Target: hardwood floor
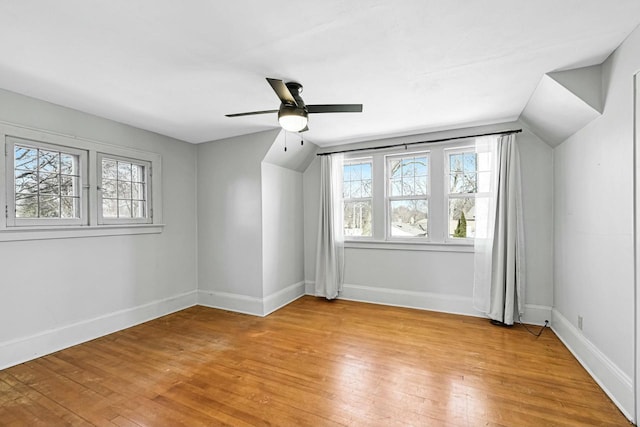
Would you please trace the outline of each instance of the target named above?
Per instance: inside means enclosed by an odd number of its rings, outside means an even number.
[[[548,328],[537,340],[520,326],[502,329],[477,318],[351,302],[304,297],[265,318],[261,318],[202,307],[195,307],[4,370],[0,372],[0,425],[17,426],[107,425],[128,426],[270,425],[287,426],[325,426],[340,425],[369,426],[626,426],[626,419]]]

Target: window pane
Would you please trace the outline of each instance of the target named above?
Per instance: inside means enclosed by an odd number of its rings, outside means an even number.
[[[452,174],[457,172],[462,173],[463,171],[463,154],[450,154],[449,157],[449,172]]]
[[[105,179],[117,179],[117,164],[115,160],[105,159],[103,159],[102,164],[102,178]]]
[[[400,160],[391,160],[389,164],[389,177],[393,179],[396,178],[400,178],[401,174],[401,168],[402,164]]]
[[[353,181],[350,183],[351,187],[351,198],[359,198],[363,197],[362,192],[361,185],[360,181]]]
[[[104,199],[103,197],[102,204],[102,213],[103,217],[108,218],[117,218],[118,216],[117,205],[117,200],[115,199]]]
[[[143,218],[146,216],[145,213],[145,202],[141,201],[132,201],[131,206],[132,206],[131,211],[133,219],[134,218]]]
[[[39,170],[47,172],[59,172],[59,152],[40,150],[39,157]]]
[[[410,157],[405,157],[401,159],[391,159],[388,163],[389,195],[392,197],[421,195],[426,195],[428,190],[428,160],[427,156],[414,156]]]
[[[60,171],[62,174],[73,175],[77,175],[76,167],[75,165],[74,156],[62,153],[61,152],[60,159]]]
[[[132,166],[130,163],[118,162],[118,175],[117,180],[131,181],[132,171],[131,173]]]
[[[147,200],[146,173],[144,165],[117,160],[104,158],[102,161],[102,195],[103,199],[102,208],[102,218],[120,218],[124,219],[139,218],[147,218],[147,213],[146,208]]]
[[[16,195],[15,203],[16,213],[16,218],[38,218],[38,211],[37,196],[33,195]]]
[[[60,181],[60,194],[63,196],[73,196],[77,194],[76,190],[77,186],[77,182],[78,178],[70,176],[61,176]]]
[[[475,198],[471,197],[462,197],[462,198],[449,199],[449,216],[448,220],[449,226],[449,238],[471,238],[475,236],[475,230],[476,226],[475,221]]]
[[[117,195],[118,199],[131,199],[131,184],[130,182],[126,182],[118,181],[117,186]]]
[[[39,190],[41,194],[54,194],[58,195],[60,191],[59,184],[59,175],[52,173],[44,173],[40,173]]]
[[[364,179],[362,182],[362,196],[365,197],[371,197],[371,188],[372,183],[371,179]]]
[[[371,170],[372,166],[371,163],[364,163],[360,166],[362,166],[361,172],[363,181],[364,180],[370,180],[371,178]]]
[[[144,188],[144,184],[140,183],[136,183],[132,184],[132,199],[135,200],[145,200]]]
[[[39,199],[39,216],[46,218],[60,218],[60,198],[56,196],[41,196]]]
[[[401,196],[402,194],[402,180],[400,179],[395,179],[391,181],[390,191],[390,195],[393,196]]]
[[[391,232],[391,236],[396,237],[427,237],[428,223],[428,207],[426,200],[396,200],[390,202]]]
[[[415,179],[415,195],[426,195],[427,193],[427,177],[425,176],[417,176]]]
[[[344,223],[344,232],[345,236],[372,236],[372,213],[371,200],[364,200],[362,201],[357,201],[345,202],[344,207],[344,215],[343,219]]]
[[[109,179],[103,179],[102,184],[101,191],[102,189],[102,196],[106,198],[117,198],[117,188],[116,183],[117,181]]]
[[[36,174],[32,172],[22,171],[15,171],[15,193],[36,194],[38,189],[36,178]]]
[[[75,197],[61,197],[61,218],[75,218],[79,216],[79,199]]]
[[[472,173],[467,174],[463,173],[457,173],[450,175],[449,192],[458,194],[463,193],[473,193],[477,192],[477,179],[476,174]]]
[[[464,153],[463,157],[464,159],[464,172],[476,172],[477,168],[476,167],[476,154],[474,153]]]
[[[145,182],[144,167],[140,165],[134,165],[136,164],[132,165],[132,181],[135,182]]]
[[[132,217],[131,212],[131,201],[129,200],[119,200],[118,203],[118,217],[121,218],[130,218]]]
[[[19,146],[15,144],[14,149],[14,168],[22,170],[30,170],[35,171],[37,168],[37,149],[33,149]]]

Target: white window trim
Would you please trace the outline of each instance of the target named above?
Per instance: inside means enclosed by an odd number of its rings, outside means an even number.
[[[5,147],[2,151],[6,157],[0,163],[0,206],[5,206],[5,215],[0,215],[0,242],[5,241],[32,240],[66,238],[103,236],[112,235],[160,233],[164,229],[162,207],[162,160],[160,154],[110,144],[98,141],[31,128],[8,123],[0,122],[0,140]],[[14,226],[8,222],[8,211],[9,183],[13,185],[13,170],[9,168],[8,156],[14,153],[8,149],[7,137],[30,140],[44,144],[84,151],[88,154],[88,159],[85,163],[86,171],[84,180],[88,194],[85,200],[87,224],[75,225],[62,225],[59,221],[54,225],[42,224],[30,226]],[[153,214],[151,223],[133,223],[108,225],[98,223],[98,166],[97,161],[98,153],[149,162],[153,171],[150,183],[151,189],[150,197]]]
[[[67,146],[52,144],[14,136],[6,136],[5,140],[6,172],[5,176],[6,182],[6,193],[5,214],[7,227],[33,227],[52,226],[54,227],[88,225],[87,202],[89,188],[87,182],[87,151]],[[31,148],[55,151],[78,156],[79,160],[80,210],[80,218],[17,218],[15,215],[15,187],[14,183],[15,173],[15,159],[14,153],[15,145],[23,146]]]
[[[445,210],[444,215],[445,221],[448,221],[449,210],[449,202],[450,198],[476,198],[478,193],[464,193],[463,195],[450,197],[449,188],[450,167],[449,156],[452,154],[456,154],[472,152],[476,153],[475,145],[465,145],[457,147],[444,148],[443,153],[443,162],[445,174],[444,183],[444,208]],[[456,243],[474,245],[474,238],[454,238],[449,236],[448,222],[445,229],[445,243]]]
[[[451,142],[441,142],[394,149],[374,150],[363,153],[345,154],[345,162],[365,157],[370,157],[373,163],[372,180],[373,202],[373,237],[364,239],[345,236],[345,247],[358,249],[411,250],[446,252],[473,252],[473,239],[448,239],[448,230],[446,222],[448,215],[448,203],[445,178],[444,151],[449,150],[475,146],[473,138]],[[429,209],[428,238],[389,238],[387,230],[389,221],[387,208],[386,161],[386,156],[406,156],[424,152],[429,153],[429,174],[428,203]],[[442,160],[435,161],[436,157]]]
[[[341,198],[342,205],[341,206],[340,212],[344,213],[344,203],[347,202],[354,201],[371,200],[372,206],[372,236],[344,236],[345,241],[370,241],[374,240],[374,231],[376,226],[375,217],[373,213],[374,196],[376,184],[374,184],[373,173],[374,168],[373,163],[373,158],[370,156],[358,156],[354,157],[344,158],[343,165],[361,163],[367,162],[371,162],[372,172],[371,197],[363,198],[349,198],[347,199]]]
[[[146,160],[137,159],[98,152],[96,161],[97,167],[97,187],[98,203],[97,201],[98,224],[103,225],[132,224],[148,224],[153,223],[153,206],[152,189],[153,167],[151,162]],[[103,217],[102,200],[102,160],[105,158],[144,166],[145,176],[145,194],[146,192],[145,208],[146,216],[141,218],[107,218]]]
[[[431,205],[430,201],[431,197],[431,151],[422,149],[424,150],[410,151],[405,150],[399,153],[392,153],[384,155],[384,180],[385,230],[385,240],[391,242],[420,243],[426,243],[431,242]],[[388,175],[389,165],[392,159],[397,158],[405,158],[411,156],[417,156],[423,154],[427,159],[427,188],[426,195],[422,196],[389,196],[390,177]],[[402,237],[392,236],[391,231],[391,215],[390,202],[396,200],[425,200],[427,204],[427,237]]]

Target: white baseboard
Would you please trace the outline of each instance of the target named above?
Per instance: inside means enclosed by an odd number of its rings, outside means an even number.
[[[263,301],[264,313],[265,316],[281,308],[299,298],[305,295],[305,282],[301,281],[285,288],[277,292],[265,297]]]
[[[155,301],[135,307],[119,311],[50,330],[26,337],[0,343],[0,370],[103,336],[195,305],[197,301],[196,291],[191,291],[186,293]]]
[[[344,284],[340,299],[395,306],[419,309],[480,317],[486,317],[483,313],[475,309],[471,297],[396,289],[373,287],[349,284]],[[544,325],[544,320],[551,320],[551,307],[527,304],[523,318],[524,323],[539,325]],[[305,290],[307,295],[316,295],[314,281],[305,281]]]
[[[635,422],[633,415],[634,411],[634,391],[632,378],[626,374],[590,341],[557,310],[553,308],[552,319],[552,329],[568,349],[630,421]]]
[[[205,290],[199,290],[198,293],[197,303],[204,306],[247,314],[258,316],[262,316],[264,315],[262,298],[252,297],[233,293]]]
[[[339,297],[341,299],[382,304],[386,305],[420,309],[457,314],[485,317],[484,314],[474,309],[471,298],[462,296],[403,290],[385,288],[381,288],[349,284],[344,284],[342,292]]]
[[[243,295],[217,291],[199,290],[197,301],[199,305],[263,317],[273,312],[306,294],[305,293],[305,282],[302,281],[291,285],[263,298],[253,297]]]

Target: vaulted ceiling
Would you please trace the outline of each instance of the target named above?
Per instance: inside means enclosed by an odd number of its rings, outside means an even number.
[[[311,115],[306,139],[323,146],[369,139],[517,119],[544,73],[601,63],[640,22],[640,2],[636,0],[603,1],[599,0],[488,0],[480,2],[461,0],[348,1],[334,0],[312,2],[237,0],[224,2],[209,0],[137,0],[125,1],[103,0],[6,0],[0,2],[0,88],[38,98],[190,142],[199,143],[278,127],[276,114],[233,118],[223,117],[228,113],[278,108],[279,102],[264,77],[298,81],[304,85],[303,99],[309,104],[364,103],[364,113]]]

